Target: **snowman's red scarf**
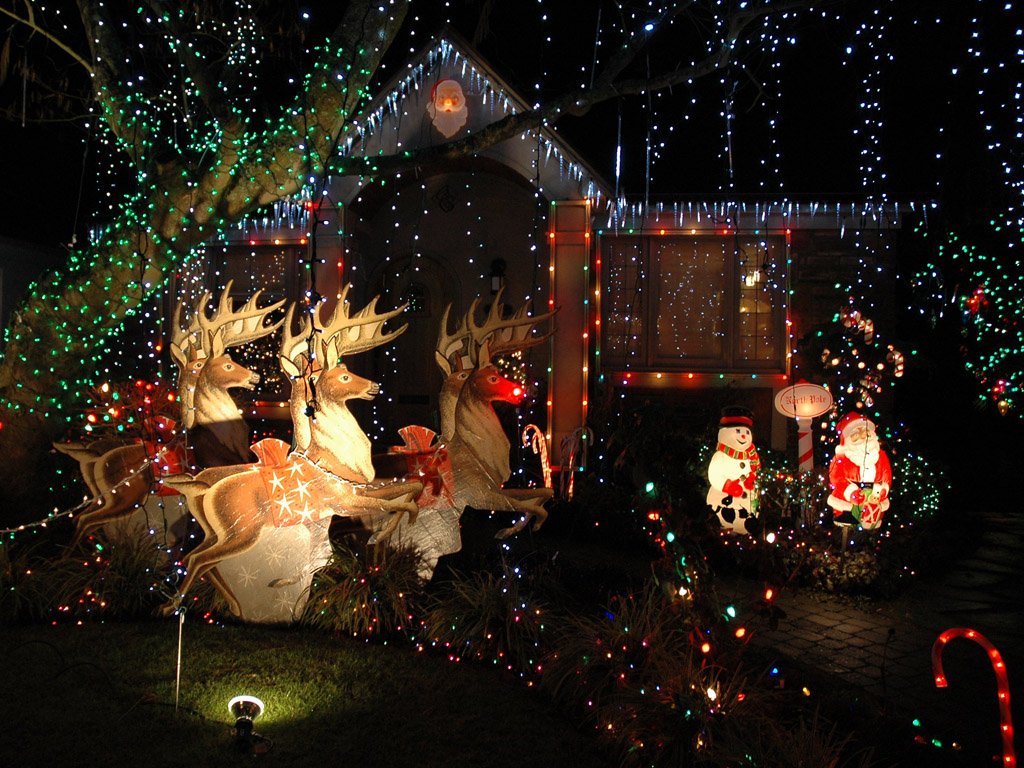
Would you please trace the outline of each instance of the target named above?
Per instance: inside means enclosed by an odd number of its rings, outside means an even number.
[[[738,460],[744,460],[749,462],[751,472],[756,472],[760,467],[760,460],[756,449],[752,444],[749,448],[741,450],[736,449],[719,442],[715,450],[725,453],[730,458]]]

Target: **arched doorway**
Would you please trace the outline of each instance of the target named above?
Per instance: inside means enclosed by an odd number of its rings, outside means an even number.
[[[462,312],[460,280],[439,260],[423,254],[389,261],[378,266],[371,281],[373,292],[381,294],[381,306],[394,307],[408,302],[409,306],[402,319],[410,324],[408,330],[381,354],[374,356],[375,378],[383,385],[377,412],[386,444],[397,444],[397,429],[412,424],[419,424],[439,432],[438,395],[441,384],[441,374],[435,362],[434,353],[444,308],[451,303],[453,318]]]

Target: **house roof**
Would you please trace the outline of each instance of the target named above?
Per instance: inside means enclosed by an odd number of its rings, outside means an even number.
[[[376,155],[397,153],[450,140],[433,125],[427,109],[432,100],[432,91],[438,82],[448,79],[458,82],[466,98],[466,122],[454,136],[466,135],[509,115],[529,109],[529,102],[498,75],[470,45],[451,32],[446,32],[435,39],[408,62],[404,71],[389,82],[367,108],[365,115],[341,149],[344,154]],[[554,130],[530,131],[492,146],[478,154],[502,163],[539,189],[548,200],[558,200],[608,197],[610,187]],[[348,204],[359,195],[365,180],[343,176],[332,183],[332,197]]]

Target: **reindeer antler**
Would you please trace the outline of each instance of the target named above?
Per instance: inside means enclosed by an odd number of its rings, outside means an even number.
[[[341,357],[369,350],[389,342],[407,330],[408,323],[390,331],[383,331],[383,324],[404,312],[408,305],[403,305],[389,312],[376,313],[379,296],[373,298],[367,306],[352,316],[347,298],[351,288],[351,283],[343,288],[334,310],[326,321],[321,316],[323,304],[318,305],[302,317],[298,334],[293,334],[291,330],[293,313],[291,308],[286,318],[280,351],[282,368],[291,376],[297,376],[304,366],[301,356],[310,354],[310,336],[315,334],[312,351],[313,358],[320,360],[322,370],[334,367]]]
[[[192,318],[187,328],[181,328],[181,303],[176,304],[172,320],[170,351],[179,368],[184,368],[193,354],[193,346],[196,351],[201,347],[201,329],[198,323],[198,316],[211,296],[210,292],[206,292],[199,300],[193,312]]]
[[[368,305],[353,315],[350,314],[350,306],[346,299],[352,284],[348,284],[344,289],[332,315],[324,325],[323,335],[329,354],[336,355],[330,365],[336,364],[338,358],[363,352],[388,343],[408,329],[408,322],[391,331],[384,331],[383,327],[386,322],[402,314],[409,304],[404,304],[393,310],[377,314],[376,307],[381,296],[375,296]]]
[[[530,300],[525,301],[511,317],[503,319],[501,315],[502,298],[504,291],[502,287],[495,296],[487,316],[482,324],[477,324],[475,318],[480,299],[474,299],[466,316],[466,323],[472,338],[470,353],[475,366],[481,366],[489,363],[490,356],[529,348],[541,343],[550,337],[553,331],[543,334],[532,335],[534,328],[539,324],[553,317],[556,310],[541,315],[529,316]]]
[[[256,291],[240,310],[233,310],[230,293],[233,280],[228,282],[211,317],[206,314],[205,305],[209,298],[209,292],[204,296],[194,317],[202,331],[199,342],[205,346],[209,338],[208,356],[222,355],[226,348],[241,345],[273,333],[284,322],[266,323],[269,314],[284,305],[285,300],[281,300],[265,307],[259,307],[257,303],[262,290]]]
[[[471,334],[470,334],[465,317],[458,323],[454,334],[448,334],[449,318],[452,305],[448,304],[445,309],[442,316],[438,341],[435,350],[435,358],[438,365],[446,377],[461,367],[461,358]]]

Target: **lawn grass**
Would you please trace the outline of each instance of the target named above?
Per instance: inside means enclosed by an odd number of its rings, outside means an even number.
[[[539,693],[514,680],[502,680],[490,669],[459,664],[409,648],[367,644],[303,628],[281,629],[185,622],[179,712],[174,714],[174,686],[177,621],[0,627],[0,661],[4,669],[0,711],[0,764],[19,767],[79,765],[118,766],[184,766],[262,764],[268,766],[352,765],[364,766],[608,766],[594,741],[581,733]],[[227,701],[239,692],[259,696],[268,705],[255,730],[274,741],[272,751],[256,758],[234,751]]]

